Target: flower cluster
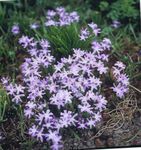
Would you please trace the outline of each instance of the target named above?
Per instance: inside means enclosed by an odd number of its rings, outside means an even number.
[[[74,22],[78,22],[79,21],[79,17],[77,13],[78,12],[74,12],[76,11],[70,13],[66,12],[65,8],[61,7],[58,7],[54,10],[48,10],[46,17],[45,27],[46,26],[62,26],[69,25]]]
[[[76,11],[70,12],[71,13],[67,12],[66,12],[65,8],[61,7],[58,7],[54,10],[48,10],[46,15],[46,19],[44,23],[45,26],[64,26],[69,25],[75,22],[78,22],[79,20],[79,16]],[[20,33],[20,29],[18,24],[14,24],[11,28],[11,31],[13,35],[18,35]],[[34,22],[30,24],[29,25],[30,29],[36,30],[37,29],[42,26],[41,25],[39,22],[39,21],[35,22]]]
[[[124,74],[125,66],[122,62],[118,61],[117,61],[113,67],[113,73],[116,83],[117,84],[113,86],[115,87],[112,87],[113,90],[119,98],[120,98],[124,97],[125,93],[129,92],[128,91],[129,79],[125,73]]]
[[[98,25],[92,22],[88,24],[88,27],[81,29],[81,32],[79,36],[80,38],[80,40],[84,40],[84,41],[88,38],[93,34],[96,36],[100,33],[101,29],[97,26]]]
[[[73,54],[68,56],[67,58],[62,58],[58,63],[52,54],[49,42],[45,39],[37,41],[33,38],[28,37],[23,35],[19,40],[19,44],[24,48],[26,48],[30,56],[29,58],[25,58],[24,62],[21,66],[22,79],[22,83],[10,83],[10,80],[6,78],[2,79],[3,84],[8,93],[11,97],[13,102],[17,104],[24,103],[24,113],[25,117],[31,121],[31,126],[28,132],[31,136],[42,142],[46,142],[51,143],[51,147],[53,150],[57,150],[61,148],[63,144],[61,142],[62,138],[61,134],[64,128],[75,127],[81,129],[90,129],[96,126],[96,125],[102,118],[101,113],[106,107],[107,101],[105,96],[102,92],[104,87],[103,84],[105,74],[107,76],[109,72],[108,64],[109,60],[109,55],[108,53],[111,49],[111,41],[107,38],[102,39],[104,40],[98,41],[94,40],[91,45],[91,49],[88,51],[81,50],[80,48],[76,49],[73,49]],[[124,73],[125,65],[118,61],[113,67],[114,71],[113,72],[115,79],[116,84],[112,87],[111,87],[118,97],[122,98],[128,90],[129,79]],[[70,14],[66,13],[63,8],[57,8],[56,11],[48,11],[48,16],[47,18],[51,20],[57,13],[62,20],[65,22],[62,24],[61,20],[58,25],[64,25],[71,22],[69,18],[71,18],[73,21],[78,19],[75,13]],[[88,25],[96,36],[100,31],[96,24],[92,23]],[[80,35],[81,40],[85,40],[87,38],[91,35],[87,28],[83,30],[81,37]],[[61,18],[61,17],[65,16],[65,19]]]

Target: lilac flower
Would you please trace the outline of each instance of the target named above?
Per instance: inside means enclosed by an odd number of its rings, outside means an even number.
[[[6,89],[9,95],[14,95],[16,91],[15,87],[11,82],[10,84],[6,86]]]
[[[99,78],[91,77],[89,79],[89,85],[93,87],[93,89],[98,89],[96,88],[100,87],[101,83],[102,83]]]
[[[1,81],[4,86],[8,85],[8,84],[10,80],[10,78],[8,77],[2,77]]]
[[[20,44],[24,47],[22,48],[27,48],[27,45],[28,47],[31,42],[32,42],[33,38],[28,38],[30,37],[26,36],[23,35],[19,40],[19,44]]]
[[[78,12],[73,11],[75,12],[71,12],[70,15],[70,19],[71,21],[70,22],[76,21],[77,23],[79,21],[79,17],[77,13]]]
[[[16,24],[12,26],[11,32],[15,35],[19,34],[20,33],[20,29],[18,24]]]
[[[44,128],[49,129],[54,129],[54,126],[52,121],[48,121],[44,123],[43,126]],[[60,129],[60,128],[59,127],[59,129]]]
[[[114,71],[113,69],[113,74],[115,77],[120,75],[121,71],[121,70],[118,69],[120,68],[113,67]]]
[[[101,43],[102,46],[104,50],[110,50],[111,46],[111,42],[110,39],[106,38],[105,37]]]
[[[57,24],[58,23],[53,20],[49,20],[45,22],[45,26],[56,26]]]
[[[66,111],[65,109],[63,113],[62,111],[59,121],[59,122],[62,128],[65,127],[67,127],[73,125],[75,126],[76,122],[77,122],[75,118],[77,115],[78,114],[73,115],[71,111]]]
[[[99,74],[103,74],[104,73],[105,74],[106,73],[108,68],[104,66],[104,63],[100,61],[98,61],[98,63],[96,65],[97,69],[99,72]]]
[[[29,134],[33,137],[35,137],[38,131],[37,126],[33,125],[30,129],[29,127]]]
[[[56,143],[60,142],[61,138],[62,137],[58,135],[60,134],[56,131],[53,131],[49,130],[47,134],[47,140],[51,140],[55,143]]]
[[[57,13],[60,13],[65,12],[65,8],[61,7],[57,7],[56,9]]]
[[[56,14],[56,12],[52,10],[48,10],[47,14],[48,15],[46,16],[51,18],[55,16]]]
[[[56,93],[58,88],[58,85],[55,83],[51,82],[50,86],[47,87],[47,88],[51,94],[52,93],[54,93],[52,92]]]
[[[95,113],[94,116],[96,122],[99,122],[100,121],[102,117],[100,113],[98,112],[99,113]]]
[[[81,112],[86,112],[90,114],[94,113],[93,112],[92,109],[93,109],[89,103],[85,103],[81,105],[78,105],[78,109],[79,108]]]
[[[94,53],[99,53],[103,51],[101,44],[96,41],[93,41],[92,44],[92,49]]]
[[[72,65],[70,66],[70,70],[74,75],[78,75],[78,74],[80,70],[80,67],[79,66],[75,64],[76,65]]]
[[[90,90],[86,93],[86,97],[90,100],[93,99],[95,95],[93,91],[91,90]]]
[[[37,140],[41,140],[39,141],[43,142],[43,139],[45,135],[43,132],[44,129],[42,127],[41,129],[37,131],[36,136]]]
[[[63,67],[64,67],[63,63],[58,62],[56,65],[54,65],[56,72],[60,72]]]
[[[15,84],[15,90],[17,94],[24,93],[24,90],[26,88],[21,85],[19,85]]]
[[[122,25],[121,24],[119,21],[115,20],[113,21],[111,26],[114,28],[118,28]]]
[[[30,101],[28,101],[26,105],[27,108],[28,106],[28,109],[32,109],[30,110],[35,109],[36,105],[34,102]]]
[[[96,123],[95,119],[91,118],[90,117],[87,121],[87,127],[88,125],[91,130],[93,126],[94,127],[95,127],[95,123]]]
[[[128,86],[129,84],[129,77],[128,79],[127,75],[123,74],[120,74],[117,79],[117,81],[122,83],[123,85]]]
[[[37,107],[39,111],[44,110],[42,109],[46,108],[47,104],[46,104],[45,100],[41,100],[43,101],[37,103]]]
[[[40,41],[41,48],[42,47],[44,49],[48,49],[50,46],[49,42],[47,40],[43,39]]]
[[[98,96],[99,98],[97,102],[99,103],[95,104],[96,105],[96,109],[98,109],[100,113],[104,108],[105,110],[107,102],[105,98],[106,97],[104,97],[101,95]]]
[[[39,125],[41,125],[44,119],[44,114],[42,113],[38,113],[36,116],[36,121],[37,121]]]
[[[92,30],[96,37],[100,32],[101,30],[102,29],[98,28],[97,24],[94,24],[93,22],[87,25],[92,29]]]
[[[83,53],[85,52],[80,49],[73,49],[74,53],[74,56],[76,60],[77,60],[83,57],[85,53]]]
[[[34,23],[30,24],[30,26],[31,29],[35,29],[39,28],[39,24],[37,23]]]
[[[120,84],[116,85],[118,86],[114,85],[114,87],[112,87],[113,90],[119,98],[122,98],[124,95],[128,90],[125,86],[123,86]]]
[[[37,49],[35,48],[31,48],[29,49],[28,50],[29,54],[32,56],[37,56]]]
[[[125,66],[122,62],[118,61],[115,63],[115,66],[119,68],[120,70],[124,70],[125,68]]]
[[[81,32],[79,36],[80,38],[80,40],[84,40],[84,41],[88,38],[90,33],[89,32],[87,28],[83,29],[81,29]]]
[[[35,48],[37,46],[37,42],[35,41],[31,41],[29,44],[30,49],[31,48]]]
[[[51,145],[52,150],[60,150],[63,146],[62,145],[57,143],[53,143],[52,147]]]
[[[24,110],[24,114],[28,119],[32,118],[30,117],[34,115],[34,112],[31,110],[33,109],[26,109]]]
[[[108,68],[103,65],[98,66],[98,69],[97,69],[101,75],[102,74],[104,73],[105,74],[106,73]]]
[[[103,54],[101,54],[99,58],[100,59],[102,60],[100,61],[104,61],[108,62],[109,61],[109,57],[108,59],[109,55]]]
[[[86,124],[84,120],[82,120],[78,122],[78,128],[81,129],[87,129],[87,122]]]
[[[17,104],[21,102],[22,102],[22,97],[24,97],[24,94],[17,94],[19,95],[14,95],[14,98],[12,98],[12,101],[16,103]]]
[[[58,94],[53,94],[53,97],[50,98],[51,102],[50,100],[50,103],[56,105],[58,108],[59,110],[61,106],[63,106],[68,103],[71,103],[72,102],[71,98],[72,100],[71,92],[70,92],[66,90],[60,90],[56,93]]]
[[[46,112],[43,112],[44,120],[46,123],[49,119],[50,121],[53,117],[53,113],[49,111],[51,110],[46,110]]]

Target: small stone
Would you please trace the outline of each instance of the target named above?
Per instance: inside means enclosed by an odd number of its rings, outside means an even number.
[[[89,148],[94,148],[95,146],[95,145],[93,141],[89,141],[88,140],[87,145]]]
[[[16,78],[17,81],[22,81],[22,75],[17,75]]]
[[[102,117],[104,121],[108,121],[110,119],[110,115],[106,112],[103,112],[102,115]]]
[[[113,137],[112,139],[111,137],[107,139],[107,143],[108,147],[113,147],[114,145]]]
[[[95,138],[95,143],[96,147],[100,148],[98,147],[104,147],[104,143],[98,138],[96,140]]]

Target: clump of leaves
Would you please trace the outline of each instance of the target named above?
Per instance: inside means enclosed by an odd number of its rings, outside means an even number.
[[[133,0],[119,0],[117,1],[111,5],[111,7],[112,11],[108,13],[108,17],[114,20],[115,19],[121,19],[129,17],[129,18],[132,17],[134,19],[136,19],[138,15],[138,11],[134,6],[135,3],[137,3]]]
[[[0,85],[0,122],[3,122],[4,121],[4,117],[6,109],[6,108],[8,104],[9,99],[6,91],[5,92],[5,88],[4,90]]]

